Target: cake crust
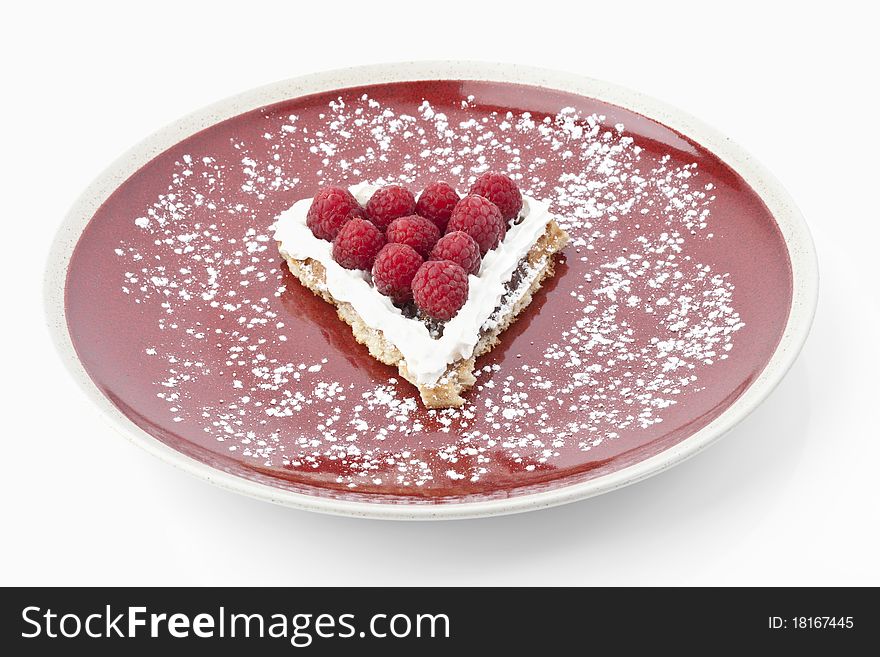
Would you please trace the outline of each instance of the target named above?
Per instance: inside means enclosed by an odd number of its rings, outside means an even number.
[[[552,219],[523,260],[527,273],[522,284],[508,293],[497,317],[493,315],[492,327],[483,329],[471,357],[454,361],[436,383],[431,385],[419,384],[409,371],[405,359],[397,348],[386,339],[382,331],[368,326],[349,303],[335,299],[327,289],[325,268],[321,263],[311,258],[300,260],[285,255],[289,270],[302,284],[316,295],[335,306],[340,319],[350,325],[355,339],[367,347],[371,355],[382,363],[396,367],[401,376],[418,388],[423,403],[429,408],[459,407],[466,401],[462,396],[476,381],[474,370],[476,358],[488,352],[499,343],[499,336],[513,323],[528,305],[545,280],[554,274],[555,254],[562,250],[568,242],[570,236]]]

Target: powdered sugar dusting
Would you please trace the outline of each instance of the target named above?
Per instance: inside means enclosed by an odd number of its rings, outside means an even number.
[[[179,158],[166,188],[149,206],[127,218],[144,239],[120,241],[107,255],[125,262],[118,288],[133,304],[148,307],[164,340],[137,347],[161,373],[154,388],[172,422],[193,425],[228,452],[257,466],[300,474],[333,472],[323,483],[366,491],[433,487],[445,491],[453,483],[478,485],[491,468],[536,475],[550,470],[565,450],[589,451],[628,432],[644,431],[664,422],[664,411],[699,389],[703,373],[731,356],[743,320],[737,312],[733,280],[694,255],[693,245],[712,239],[713,184],[700,182],[699,165],[647,154],[621,124],[608,125],[607,117],[564,107],[550,117],[481,109],[479,97],[462,97],[456,119],[426,100],[410,111],[400,111],[364,94],[335,98],[305,127],[296,114],[259,116],[259,136],[234,140],[238,163],[233,169],[216,153],[191,152]],[[291,284],[270,237],[271,203],[285,208],[291,199],[308,196],[318,183],[397,182],[415,185],[438,176],[463,190],[482,172],[500,166],[530,195],[547,200],[572,239],[556,282],[539,302],[552,314],[555,294],[571,297],[535,350],[501,359],[495,352],[479,364],[477,383],[463,408],[428,411],[422,407],[415,390],[386,373],[370,379],[340,376],[346,354],[330,352],[318,359],[298,335],[305,329],[282,303]],[[199,379],[211,379],[216,399],[192,393]],[[545,173],[551,160],[563,171],[549,179]],[[303,182],[310,167],[317,173]]]

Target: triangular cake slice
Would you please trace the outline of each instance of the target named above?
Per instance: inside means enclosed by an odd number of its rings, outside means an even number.
[[[355,339],[366,346],[373,358],[397,368],[401,376],[418,388],[423,403],[430,408],[456,407],[464,403],[463,393],[475,383],[474,370],[475,360],[498,344],[501,335],[522,313],[544,281],[554,274],[555,255],[568,243],[568,235],[560,228],[545,202],[515,192],[522,206],[503,209],[510,215],[494,245],[485,242],[485,233],[470,231],[484,253],[468,274],[446,260],[442,261],[453,275],[450,282],[444,277],[435,288],[425,291],[425,279],[438,269],[438,264],[428,267],[417,260],[413,266],[419,268],[411,284],[416,289],[415,300],[383,295],[377,259],[395,263],[385,251],[408,251],[409,247],[383,247],[376,257],[371,250],[396,240],[420,250],[426,262],[437,259],[422,242],[403,229],[420,226],[418,217],[407,218],[385,226],[389,206],[395,214],[413,211],[414,205],[387,203],[370,202],[380,187],[362,182],[346,190],[335,189],[358,203],[348,217],[330,216],[329,224],[318,225],[310,209],[317,199],[301,199],[275,219],[275,238],[292,274],[308,289],[336,307],[339,318],[351,326]],[[453,219],[431,216],[440,229],[427,232],[434,241],[443,229],[468,228],[452,207]],[[352,259],[339,255],[354,239],[363,239],[352,252],[363,268],[353,268]],[[435,303],[447,304],[444,294],[452,297],[453,309]]]

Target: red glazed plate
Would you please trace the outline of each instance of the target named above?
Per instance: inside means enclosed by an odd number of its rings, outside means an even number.
[[[817,269],[810,235],[795,206],[775,180],[738,147],[698,121],[644,96],[597,81],[552,72],[499,65],[438,63],[370,67],[308,76],[243,94],[178,121],[135,148],[107,170],[78,201],[59,232],[50,259],[46,289],[48,319],[62,357],[85,392],[127,437],[172,463],[228,489],[291,506],[339,514],[408,519],[469,517],[531,510],[596,495],[656,473],[703,449],[751,411],[783,377],[806,338],[817,298]],[[271,237],[274,216],[325,183],[399,181],[415,189],[441,178],[463,190],[485,170],[507,170],[531,196],[546,199],[573,239],[549,280],[498,347],[478,361],[478,381],[463,408],[428,412],[411,386],[368,355],[329,305],[310,294],[288,273]]]

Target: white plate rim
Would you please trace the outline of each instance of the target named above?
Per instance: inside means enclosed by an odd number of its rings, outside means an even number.
[[[336,515],[403,520],[458,519],[509,514],[556,506],[602,494],[658,474],[707,448],[752,412],[773,390],[793,364],[808,335],[818,300],[818,263],[811,234],[797,206],[777,179],[745,150],[709,125],[666,103],[621,86],[567,72],[501,63],[454,61],[377,64],[315,73],[263,86],[220,101],[188,115],[157,131],[122,155],[91,183],[69,210],[52,242],[44,278],[44,307],[50,336],[63,362],[82,392],[120,434],[159,458],[191,474],[227,490],[290,507]],[[410,503],[366,502],[311,495],[277,488],[222,471],[175,450],[135,425],[99,391],[77,356],[67,326],[64,307],[64,288],[68,266],[76,243],[93,214],[117,187],[155,156],[202,129],[245,112],[280,101],[342,88],[401,81],[425,81],[446,79],[495,81],[545,87],[597,99],[652,118],[704,146],[737,172],[764,201],[781,230],[792,266],[792,304],[781,340],[764,369],[740,397],[710,424],[666,450],[622,469],[594,479],[534,493],[470,502]]]

